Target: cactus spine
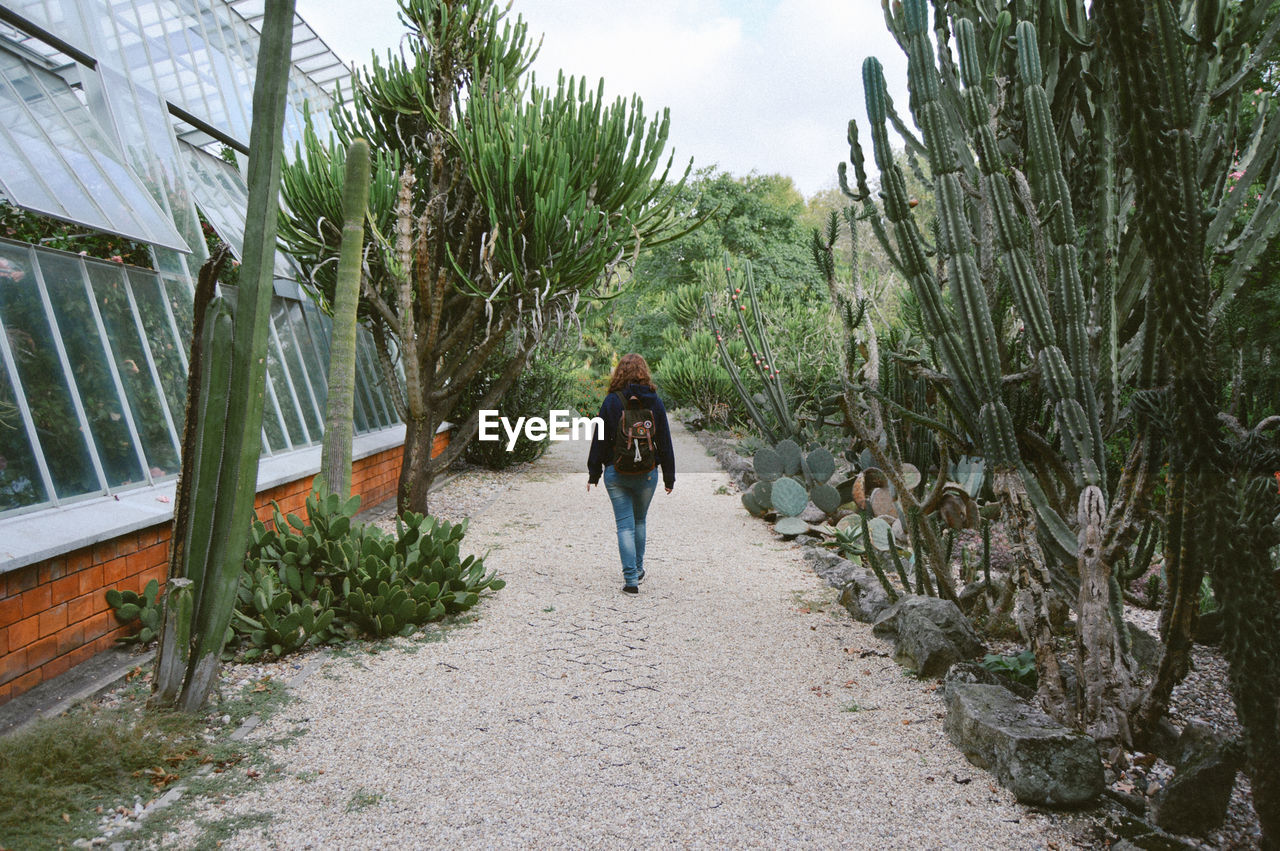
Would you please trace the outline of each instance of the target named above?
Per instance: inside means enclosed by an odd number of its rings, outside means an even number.
[[[362,273],[364,227],[370,186],[370,155],[368,143],[356,138],[347,147],[342,207],[344,219],[333,309],[333,327],[330,355],[322,456],[320,489],[322,494],[336,493],[344,500],[350,495],[351,477],[357,313]]]
[[[200,446],[191,468],[190,499],[177,509],[185,513],[175,524],[187,527],[180,565],[171,564],[171,576],[193,581],[188,624],[179,624],[179,612],[188,608],[187,603],[167,607],[166,640],[158,661],[155,699],[161,703],[177,702],[188,713],[202,708],[214,683],[244,564],[256,491],[265,387],[265,348],[268,340],[282,148],[282,132],[293,34],[294,0],[267,3],[259,47],[254,95],[248,182],[249,194],[241,281],[233,317],[225,303],[215,299],[205,322],[207,367],[198,407]],[[190,641],[179,648],[177,638],[189,629]],[[185,669],[179,694],[174,688],[179,669]]]

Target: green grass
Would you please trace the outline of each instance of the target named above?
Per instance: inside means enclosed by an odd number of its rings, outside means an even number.
[[[133,807],[135,795],[147,803],[177,783],[227,787],[254,761],[261,744],[228,741],[226,736],[250,715],[267,716],[287,700],[283,682],[263,678],[209,707],[209,712],[194,715],[145,709],[149,688],[142,682],[121,691],[119,704],[107,707],[84,704],[57,718],[38,721],[12,735],[0,738],[0,846],[10,850],[69,848],[76,839],[99,836],[102,816],[120,806]],[[119,835],[118,839],[141,839],[172,823],[191,796],[186,797],[142,822],[139,831]],[[229,724],[219,724],[214,741],[205,739],[209,717],[231,716]],[[198,777],[197,770],[208,764],[240,768]],[[217,838],[225,833],[227,825],[201,822]]]
[[[373,792],[360,788],[352,795],[347,804],[346,808],[347,812],[353,812],[362,810],[376,806],[380,803],[383,797],[382,793]]]
[[[97,836],[98,806],[109,812],[120,802],[132,803],[135,793],[146,800],[158,794],[151,781],[191,771],[206,747],[203,737],[204,718],[166,712],[138,712],[143,695],[130,695],[120,707],[108,709],[78,709],[55,719],[39,721],[0,741],[0,846],[11,849],[64,847],[79,836]]]

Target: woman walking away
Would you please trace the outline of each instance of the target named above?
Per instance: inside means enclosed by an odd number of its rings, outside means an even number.
[[[599,415],[605,422],[604,432],[594,438],[588,461],[588,492],[602,477],[614,512],[623,571],[625,593],[636,594],[645,577],[644,561],[647,509],[656,489],[660,465],[666,493],[671,494],[675,481],[675,466],[671,437],[665,408],[654,387],[647,362],[640,354],[630,353],[621,358],[612,374],[609,391],[601,406]]]

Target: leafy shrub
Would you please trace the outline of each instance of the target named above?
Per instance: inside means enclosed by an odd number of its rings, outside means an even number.
[[[539,416],[547,417],[550,410],[571,408],[574,398],[571,369],[564,354],[552,351],[537,353],[496,405],[502,414],[514,422],[517,417]],[[468,445],[465,456],[468,461],[492,469],[503,469],[514,464],[535,460],[549,448],[549,441],[530,441],[521,434],[509,452],[505,435],[498,441],[482,441],[474,438]],[[459,421],[465,420],[480,404],[484,394],[506,367],[507,361],[502,358],[491,370],[471,382],[453,417]]]
[[[273,529],[255,520],[228,638],[227,653],[242,652],[245,659],[285,655],[309,644],[337,644],[355,638],[409,634],[417,626],[463,612],[477,604],[483,593],[500,590],[506,583],[484,567],[483,559],[459,554],[467,523],[453,524],[410,512],[398,519],[396,534],[352,521],[361,504],[358,495],[345,501],[332,494],[324,498],[313,492],[306,501],[305,520],[292,513],[284,517],[273,502]],[[111,590],[106,595],[122,624],[141,619],[143,630],[123,640],[147,643],[159,633],[161,605],[154,579],[141,594]]]
[[[668,348],[655,372],[654,379],[668,408],[686,406],[696,408],[705,420],[723,425],[741,419],[745,412],[742,402],[719,356],[713,334],[708,331],[697,331],[685,338],[678,334],[668,335]],[[745,348],[740,340],[732,340],[729,347],[731,353],[738,361],[745,357]]]
[[[994,672],[1004,674],[1014,681],[1032,688],[1037,688],[1037,677],[1034,654],[1031,650],[1025,650],[1015,655],[1005,655],[987,654],[980,664],[985,668]]]

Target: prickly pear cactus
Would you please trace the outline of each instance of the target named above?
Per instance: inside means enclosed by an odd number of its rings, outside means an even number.
[[[772,504],[781,516],[797,517],[804,511],[809,499],[808,493],[800,483],[788,477],[782,477],[772,484]]]

